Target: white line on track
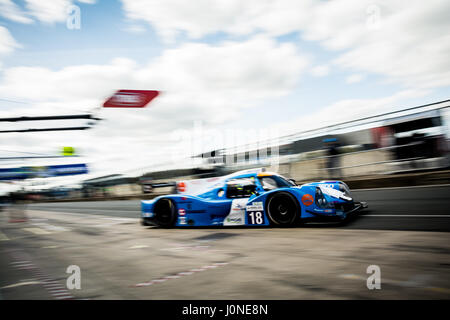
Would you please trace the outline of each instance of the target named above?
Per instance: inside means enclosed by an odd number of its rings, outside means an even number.
[[[53,289],[52,291],[54,294],[67,293],[67,290],[61,287],[61,289]]]
[[[11,261],[10,264],[13,267],[20,270],[25,268],[31,270],[35,278],[34,281],[38,283],[43,285],[43,286],[53,298],[60,300],[65,299],[74,299],[75,297],[63,286],[58,281],[53,279],[49,276],[43,272],[31,261],[26,258],[27,254],[23,252],[15,252],[11,253],[11,257],[16,261]],[[28,229],[33,229],[32,227]],[[22,283],[18,285],[23,285]]]
[[[21,282],[5,286],[1,287],[0,288],[1,289],[6,289],[13,288],[21,286],[30,285],[40,284],[42,282],[36,281],[28,281],[26,282]]]
[[[0,231],[0,241],[8,241],[9,239],[5,234]]]
[[[428,218],[426,217],[435,218],[450,218],[450,215],[404,215],[386,214],[365,214],[367,215],[362,215],[359,217],[402,217],[411,218],[415,217]]]
[[[49,285],[44,283],[44,286],[50,288],[55,289],[64,288],[59,284]]]
[[[52,290],[52,295],[55,296],[68,296],[69,294],[68,295],[67,290],[63,290],[66,292],[60,292],[60,290]]]
[[[30,232],[34,234],[39,235],[49,234],[52,233],[48,231],[43,229],[37,228],[23,228],[23,230]]]
[[[60,226],[57,226],[45,223],[32,223],[32,225],[36,226],[42,229],[44,229],[50,231],[67,231],[69,230],[65,228]]]
[[[58,211],[46,211],[45,209],[37,210],[30,209],[29,211],[34,211],[42,213],[51,213],[69,215],[86,218],[87,217],[98,219],[122,222],[132,222],[139,221],[140,217],[135,218],[125,217],[116,217],[118,216],[110,217],[99,214],[98,215],[94,214],[74,213],[70,212]],[[107,211],[109,210],[104,210]]]
[[[150,246],[146,245],[135,245],[128,248],[131,249],[136,249],[147,248]]]
[[[205,271],[209,269],[212,269],[229,264],[228,262],[217,262],[219,263],[214,263],[210,265],[206,265],[202,267],[198,268],[192,269],[189,271],[184,272],[180,272],[174,275],[171,275],[167,276],[157,279],[149,280],[151,281],[136,284],[134,287],[144,287],[159,283],[162,283],[172,279],[177,279],[184,276],[188,276],[198,272]]]
[[[353,189],[350,191],[370,191],[383,190],[387,190],[392,189],[390,190],[401,189],[407,189],[420,188],[445,187],[449,187],[450,185],[450,184],[440,184],[436,185],[431,185],[415,186],[411,186],[395,187],[391,187],[373,188],[357,189]]]
[[[18,261],[10,262],[11,265],[15,265],[19,264],[30,263],[30,261],[26,260],[21,260],[23,261]]]
[[[30,210],[35,210],[35,209],[39,211],[40,210],[51,212],[60,212],[54,210],[62,210],[67,209],[67,207],[61,206],[57,207],[45,206],[29,206]],[[123,208],[115,209],[114,208],[106,209],[94,208],[96,207],[89,208],[77,207],[73,209],[80,210],[92,211],[92,210],[109,212],[114,211],[123,211]],[[69,213],[74,213],[72,212],[66,212]]]
[[[409,281],[404,281],[388,279],[383,279],[384,284],[385,283],[392,284],[399,286],[408,287],[414,286],[421,289],[433,291],[443,293],[449,294],[450,293],[450,289],[448,288],[438,287],[428,286],[424,284],[416,283],[415,284],[414,279],[410,279]],[[353,274],[344,274],[337,276],[340,278],[352,280],[357,280],[366,281],[367,278],[364,276]]]
[[[55,299],[60,300],[71,300],[75,298],[72,295],[68,294],[67,295],[55,296]],[[89,299],[84,299],[87,300]]]

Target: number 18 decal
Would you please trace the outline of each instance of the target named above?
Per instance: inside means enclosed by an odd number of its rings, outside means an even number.
[[[263,216],[262,212],[249,212],[248,215],[249,218],[248,221],[249,224],[263,224],[264,222]]]

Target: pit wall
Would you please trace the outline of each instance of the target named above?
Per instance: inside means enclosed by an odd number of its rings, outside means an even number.
[[[335,175],[346,178],[351,177],[373,175],[385,173],[390,169],[389,163],[393,158],[390,150],[370,150],[340,155],[339,160],[333,165],[338,167],[339,169],[329,170],[328,166],[329,158],[324,157],[308,160],[299,161],[287,164],[279,164],[278,167],[273,166],[266,168],[270,171],[276,171],[281,174],[299,181],[329,179]],[[341,172],[338,174],[338,170]]]
[[[347,178],[381,174],[386,172],[390,169],[388,161],[392,160],[392,156],[389,150],[370,150],[341,155],[339,165],[341,168],[341,178]],[[267,171],[275,171],[287,177],[295,179],[296,181],[321,180],[333,178],[333,173],[327,168],[328,162],[328,157],[321,157],[315,159],[305,160],[289,163],[280,164],[277,166],[266,167]],[[142,194],[142,189],[140,185],[136,184],[129,184],[110,187],[110,195],[115,196],[125,196]],[[175,181],[196,179],[199,177],[191,176],[183,176],[175,178],[154,180],[153,183],[164,183],[169,181]],[[164,194],[173,192],[173,187],[162,187],[154,190],[154,192]]]
[[[266,167],[267,171],[272,171],[277,172],[289,178],[293,178],[299,183],[332,179],[338,179],[346,181],[353,188],[400,186],[428,184],[450,183],[450,171],[444,173],[439,176],[434,172],[420,174],[408,173],[401,175],[389,175],[392,171],[394,163],[392,151],[388,149],[378,149],[374,150],[362,151],[339,155],[340,159],[335,165],[339,166],[340,172],[336,170],[332,171],[327,168],[329,162],[329,158],[323,156],[315,159],[299,160],[289,163],[281,163],[277,166]],[[141,185],[137,184],[127,184],[114,186],[109,188],[108,197],[123,197],[152,198],[156,195],[161,194],[168,194],[173,192],[173,187],[169,187],[155,188],[151,194],[143,194]],[[154,180],[153,183],[163,183],[184,180],[199,179],[195,176],[181,176],[175,178]]]

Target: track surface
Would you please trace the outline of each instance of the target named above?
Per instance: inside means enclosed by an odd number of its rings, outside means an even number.
[[[22,215],[21,208],[16,208],[0,213],[0,299],[281,299],[450,299],[450,211],[449,186],[354,191],[356,199],[369,202],[369,210],[345,224],[313,224],[297,228],[282,229],[262,228],[213,228],[163,229],[139,226],[139,201],[114,201],[32,204],[25,211],[27,222],[11,223],[10,218]],[[378,265],[381,270],[381,290],[368,290],[366,283],[368,275],[366,271],[369,265]],[[66,268],[75,264],[81,268],[81,290],[68,289]]]
[[[450,186],[435,186],[431,187],[393,188],[353,191],[354,196],[357,200],[369,202],[369,209],[347,223],[338,227],[343,228],[359,229],[392,230],[450,231]],[[136,218],[140,216],[140,202],[136,200],[126,201],[68,202],[33,204],[30,209],[61,212],[82,213],[119,217]],[[335,224],[310,224],[306,227],[318,227],[322,228],[328,226],[336,227]]]

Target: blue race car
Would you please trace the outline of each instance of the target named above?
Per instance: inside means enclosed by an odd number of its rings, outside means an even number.
[[[275,173],[266,172],[262,169],[241,171],[222,177],[177,182],[177,194],[159,196],[152,200],[141,200],[141,223],[147,226],[152,225],[166,228],[170,227],[197,226],[281,226],[285,227],[312,220],[343,220],[350,214],[367,207],[367,203],[354,201],[347,185],[341,181],[326,181],[309,183],[297,186],[293,180],[289,180]]]

